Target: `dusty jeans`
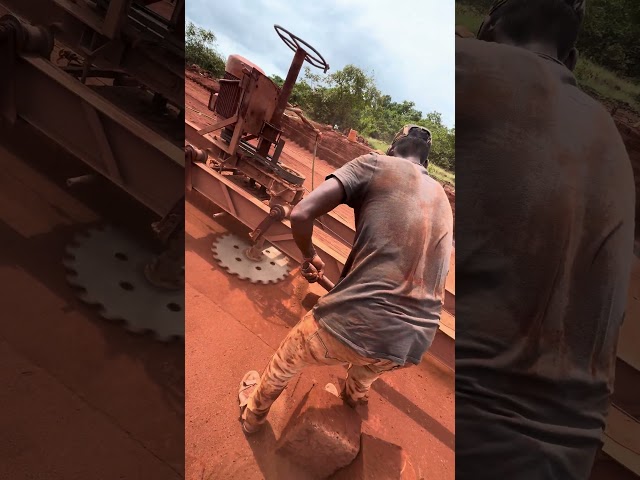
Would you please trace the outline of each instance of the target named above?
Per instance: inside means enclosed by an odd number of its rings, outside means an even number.
[[[350,364],[343,394],[347,396],[348,400],[354,403],[366,399],[371,385],[382,373],[400,367],[400,365],[389,360],[380,360],[364,357],[348,346],[341,342],[319,324],[310,311],[289,333],[275,353],[261,376],[260,382],[249,399],[242,417],[247,426],[254,426],[264,423],[271,406],[292,378],[307,366]]]

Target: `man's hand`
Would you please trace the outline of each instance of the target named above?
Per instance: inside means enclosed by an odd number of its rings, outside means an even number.
[[[304,278],[310,283],[315,283],[319,279],[323,277],[325,264],[317,254],[309,261],[305,261],[302,266],[301,272]]]

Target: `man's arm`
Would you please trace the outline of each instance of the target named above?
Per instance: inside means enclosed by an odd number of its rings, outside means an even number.
[[[321,273],[324,265],[316,253],[312,242],[313,226],[315,219],[328,213],[342,203],[345,197],[345,191],[343,186],[340,181],[333,177],[323,183],[299,203],[293,210],[290,216],[293,237],[305,260],[309,262]]]

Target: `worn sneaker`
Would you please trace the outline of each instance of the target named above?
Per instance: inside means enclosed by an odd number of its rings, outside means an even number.
[[[247,434],[253,434],[260,430],[262,426],[261,424],[255,425],[251,425],[244,420],[244,414],[249,398],[257,387],[260,380],[260,374],[256,371],[249,371],[244,376],[240,383],[238,397],[240,412],[240,420],[243,431]]]

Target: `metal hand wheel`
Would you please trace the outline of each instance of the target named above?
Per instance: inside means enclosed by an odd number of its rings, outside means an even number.
[[[291,50],[295,52],[299,49],[305,50],[306,54],[305,61],[316,67],[322,69],[326,73],[329,69],[329,65],[319,52],[313,47],[306,42],[282,27],[278,25],[274,25],[276,32],[283,41]],[[309,51],[314,52],[310,55]]]

